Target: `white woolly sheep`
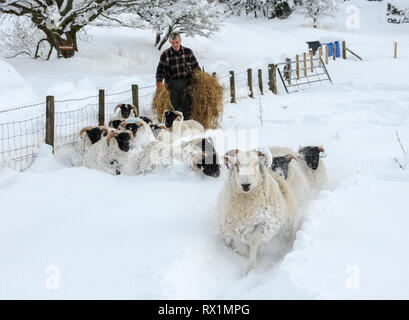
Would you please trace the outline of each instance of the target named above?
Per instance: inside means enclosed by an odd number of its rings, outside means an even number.
[[[122,173],[130,174],[128,166],[128,161],[129,151],[132,147],[133,142],[134,138],[132,132],[128,130],[124,131],[118,131],[110,133],[106,139],[106,143],[102,149],[100,155],[99,163],[103,163],[103,170],[118,175]]]
[[[224,158],[225,163],[229,170],[228,177],[219,198],[219,221],[222,234],[227,245],[231,246],[241,254],[249,256],[247,272],[255,268],[256,264],[257,251],[262,244],[266,244],[275,238],[282,237],[291,239],[294,235],[294,224],[296,216],[296,208],[294,196],[284,180],[269,169],[271,163],[267,155],[254,150],[246,152],[234,150],[227,152]]]
[[[327,181],[327,177],[326,170],[324,162],[321,158],[325,157],[325,149],[321,146],[301,146],[299,149],[299,153],[298,158],[301,159],[300,164],[301,168],[309,183],[312,188],[318,190],[325,188]]]
[[[167,142],[159,140],[149,142],[143,149],[138,150],[134,150],[131,154],[128,160],[128,164],[129,170],[132,175],[137,175],[151,173],[158,170],[162,170],[170,167],[173,163],[173,145]]]
[[[142,148],[150,142],[155,140],[155,137],[149,125],[144,121],[139,118],[129,119],[121,122],[118,128],[121,131],[125,130],[130,130],[133,134],[134,138],[133,147],[137,149]]]
[[[193,170],[200,170],[204,175],[216,178],[220,176],[220,165],[217,152],[216,151],[212,139],[208,137],[209,138],[198,138],[183,144],[181,155],[182,161],[191,166]]]
[[[78,165],[84,165],[92,167],[96,160],[100,151],[101,147],[105,142],[105,138],[109,135],[109,131],[106,127],[102,126],[94,127],[88,126],[81,129],[79,134],[80,138],[77,148],[78,153],[79,157],[79,161]]]
[[[114,114],[119,108],[119,112],[118,114],[120,119],[124,120],[130,118],[134,118],[138,117],[137,107],[131,104],[123,104],[123,103],[117,105],[114,110]]]
[[[311,196],[311,190],[310,185],[308,181],[301,168],[300,162],[304,162],[295,156],[295,152],[289,148],[281,147],[268,147],[272,155],[272,164],[270,168],[277,174],[283,177],[291,188],[299,206],[306,204],[310,200]]]
[[[163,115],[163,121],[167,128],[171,130],[176,136],[182,137],[191,136],[201,134],[204,132],[204,127],[198,122],[194,120],[184,120],[182,112],[176,111],[165,111]]]

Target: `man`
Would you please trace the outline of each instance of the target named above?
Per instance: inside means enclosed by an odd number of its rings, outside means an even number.
[[[181,37],[179,33],[171,33],[169,40],[171,47],[164,51],[161,55],[156,74],[157,90],[164,79],[170,92],[171,102],[175,109],[182,112],[186,120],[191,118],[191,99],[186,89],[189,83],[191,76],[191,72],[195,69],[200,67],[191,49],[181,46]]]

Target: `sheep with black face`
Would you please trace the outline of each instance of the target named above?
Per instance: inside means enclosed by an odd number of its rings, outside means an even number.
[[[125,120],[119,119],[114,119],[109,121],[108,126],[109,128],[118,129],[119,125]]]
[[[114,112],[117,112],[118,108],[119,110],[119,111],[118,115],[120,119],[123,119],[134,118],[138,117],[137,107],[131,104],[125,104],[121,103],[123,104],[119,104],[115,107]]]
[[[301,146],[299,149],[299,154],[298,156],[301,161],[300,162],[301,168],[309,183],[311,188],[319,190],[323,189],[326,185],[327,181],[327,176],[324,161],[321,159],[326,156],[324,148],[321,146]]]
[[[105,149],[103,153],[103,161],[105,165],[104,169],[109,172],[117,175],[122,173],[129,174],[127,162],[128,162],[129,150],[132,148],[133,144],[134,137],[131,131],[127,130],[121,131],[118,130],[109,134],[106,140]]]
[[[260,246],[267,244],[274,239],[280,238],[287,239],[290,243],[294,236],[294,224],[296,213],[296,207],[294,197],[290,188],[285,180],[270,170],[271,164],[271,155],[255,150],[245,152],[237,150],[231,150],[225,154],[224,161],[229,171],[227,179],[218,200],[219,218],[221,233],[226,243],[239,253],[249,257],[247,272],[256,267],[257,252]]]
[[[303,161],[295,156],[295,152],[288,148],[282,147],[270,147],[269,149],[272,155],[272,163],[271,170],[285,179],[287,183],[291,187],[295,197],[298,205],[306,205],[311,198],[311,189],[309,184],[301,168],[300,162]],[[290,152],[292,154],[287,154],[286,152]]]
[[[155,140],[154,135],[149,125],[144,121],[138,118],[130,120],[126,120],[121,123],[118,130],[128,130],[133,133],[134,139],[133,147],[137,149],[143,148],[145,146],[149,143]]]
[[[184,120],[182,112],[176,111],[168,111],[170,110],[164,112],[163,117],[163,122],[169,130],[171,130],[176,136],[183,137],[196,135],[204,133],[204,127],[198,122],[192,119],[188,120]]]
[[[167,128],[165,124],[160,124],[153,123],[149,124],[152,131],[156,140],[164,142],[171,144],[176,141],[179,138],[174,134]]]
[[[140,116],[139,118],[148,124],[152,124],[153,122],[152,118],[145,116]]]
[[[79,161],[78,165],[85,165],[89,167],[94,167],[96,163],[101,147],[109,133],[109,131],[106,127],[102,126],[94,127],[88,126],[81,129],[79,134],[80,138],[77,148],[78,153],[79,157]]]
[[[205,175],[211,177],[216,178],[220,176],[220,165],[217,152],[215,150],[213,142],[211,138],[199,138],[194,140],[187,143],[184,147],[182,151],[182,158],[191,165],[194,170],[199,170]]]
[[[220,176],[220,165],[217,152],[215,150],[213,142],[211,138],[198,138],[191,141],[183,142],[181,144],[181,150],[180,159],[185,163],[190,165],[193,170],[197,170],[201,171],[205,175],[211,177],[216,178]]]

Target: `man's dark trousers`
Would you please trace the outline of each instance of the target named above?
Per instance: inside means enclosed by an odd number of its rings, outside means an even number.
[[[174,79],[166,81],[168,88],[170,92],[171,102],[175,110],[182,112],[185,120],[191,119],[191,100],[190,95],[187,91],[187,87],[189,83],[189,79]]]

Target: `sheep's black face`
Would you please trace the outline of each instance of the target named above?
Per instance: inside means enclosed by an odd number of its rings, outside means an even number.
[[[115,137],[117,141],[119,149],[125,152],[128,152],[130,148],[130,143],[131,137],[129,133],[127,132],[121,132]]]
[[[278,174],[283,176],[286,180],[288,176],[288,167],[291,160],[292,159],[284,156],[280,156],[282,157],[274,157],[272,160],[272,164],[271,169]]]
[[[131,105],[129,104],[123,104],[120,106],[121,112],[122,117],[126,119],[127,118],[130,116],[132,110],[133,110]]]
[[[156,124],[150,124],[150,127],[155,137],[156,138],[159,134],[161,130],[165,130],[163,128]]]
[[[91,142],[91,144],[94,144],[100,140],[102,135],[101,129],[97,127],[96,127],[86,131],[89,138]]]
[[[120,124],[123,120],[114,120],[110,122],[111,126],[112,127],[116,129],[118,129],[118,128]]]
[[[211,177],[216,178],[220,176],[220,165],[217,160],[216,154],[212,154],[214,155],[203,156],[200,161],[196,164],[197,168],[201,169],[203,173],[204,174]]]
[[[167,128],[171,128],[174,121],[177,117],[178,117],[176,113],[172,111],[166,111],[164,114],[165,120],[165,124]]]
[[[135,123],[128,123],[125,125],[125,129],[130,130],[133,134],[135,136],[138,130],[142,125],[139,124],[139,125]]]
[[[145,123],[149,124],[152,123],[152,120],[148,117],[143,116],[138,118],[142,119]]]
[[[308,146],[310,147],[305,147],[302,149],[301,149],[300,153],[306,162],[309,168],[315,170],[317,169],[319,165],[320,151],[318,147],[314,146]]]
[[[197,146],[202,149],[200,150],[206,154],[214,154],[215,152],[214,146],[213,146],[212,142],[208,139],[202,138],[200,142],[196,143],[196,147]]]

